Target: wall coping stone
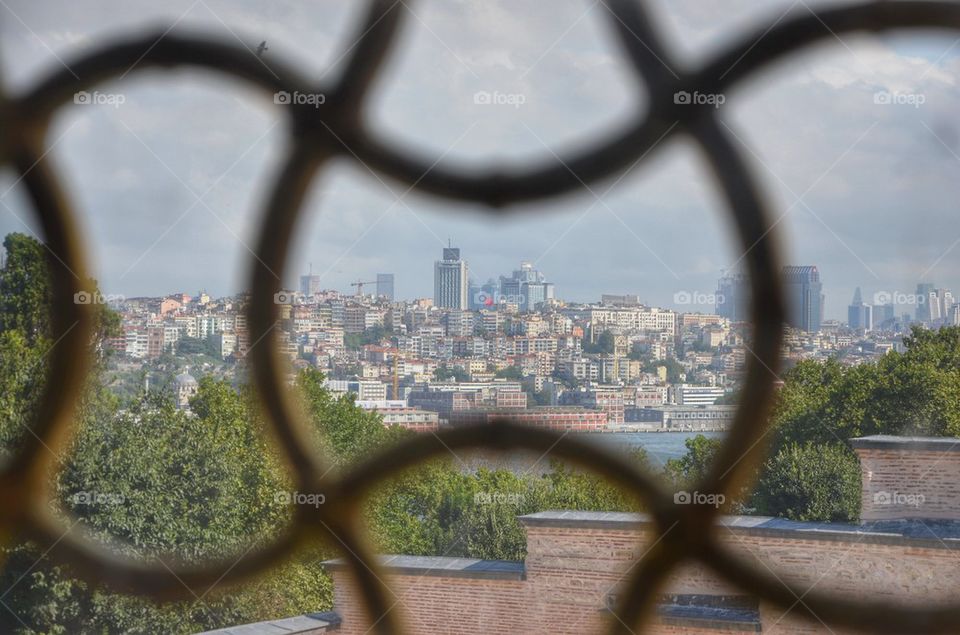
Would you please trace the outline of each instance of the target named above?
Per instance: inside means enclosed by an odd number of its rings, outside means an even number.
[[[450,557],[399,555],[381,555],[376,557],[381,567],[389,574],[398,575],[409,575],[504,580],[525,580],[525,564],[521,561],[488,560]],[[342,558],[323,562],[324,567],[329,571],[339,571],[348,569],[349,565]]]
[[[850,439],[851,446],[855,449],[869,449],[915,451],[960,452],[960,438],[954,437],[912,437],[888,435],[874,435]]]
[[[288,635],[307,634],[329,632],[339,630],[341,619],[337,613],[336,612],[312,613],[293,617],[235,626],[204,632],[197,635]]]
[[[956,550],[960,550],[960,521],[911,519],[870,521],[862,524],[795,521],[771,517],[726,515],[718,518],[719,525],[742,534],[796,539],[900,545]],[[609,530],[634,530],[655,524],[649,514],[616,512],[558,511],[545,511],[518,517],[520,522],[527,527],[543,527]]]

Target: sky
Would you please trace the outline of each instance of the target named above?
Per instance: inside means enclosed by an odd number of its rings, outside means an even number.
[[[960,134],[957,119],[960,33],[911,31],[893,36],[835,36],[771,67],[727,95],[719,114],[752,166],[777,220],[775,230],[787,264],[817,264],[824,283],[827,318],[843,319],[856,285],[869,303],[877,292],[904,298],[922,279],[960,292],[960,225],[955,220],[960,181]],[[283,281],[290,287],[311,267],[326,287],[351,292],[350,282],[393,272],[399,298],[431,296],[433,263],[448,240],[460,248],[478,282],[508,273],[525,260],[534,262],[567,301],[589,301],[605,293],[634,293],[650,305],[708,312],[718,276],[743,258],[707,165],[688,142],[674,137],[619,180],[608,180],[571,195],[523,206],[542,213],[491,218],[478,207],[411,192],[353,160],[338,161],[318,176],[305,207]],[[105,293],[130,297],[205,290],[216,297],[245,289],[263,201],[285,147],[284,108],[221,75],[195,70],[154,71],[134,66],[120,79],[98,86],[100,103],[72,104],[57,113],[47,144],[78,210],[93,270]],[[578,0],[405,0],[398,6],[407,13],[401,37],[362,114],[371,131],[428,159],[478,169],[552,159],[627,124],[646,104],[645,89],[624,60],[604,3]],[[0,74],[6,91],[18,93],[113,38],[146,31],[209,35],[250,50],[266,39],[265,65],[282,59],[318,79],[337,71],[364,3],[200,0],[75,2],[0,1]],[[696,66],[731,40],[790,15],[808,13],[815,1],[661,0],[650,4],[656,24],[679,65]],[[38,231],[14,174],[0,172],[0,233]],[[498,95],[503,103],[475,104],[478,90]],[[900,103],[876,103],[877,93],[893,94]],[[694,306],[676,304],[680,296],[694,299]]]

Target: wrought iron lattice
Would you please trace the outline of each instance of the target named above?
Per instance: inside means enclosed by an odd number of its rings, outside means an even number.
[[[90,306],[74,303],[72,295],[84,290],[85,261],[72,207],[46,155],[44,141],[51,117],[77,93],[124,74],[152,67],[191,67],[219,71],[270,95],[280,91],[325,94],[322,107],[288,105],[290,147],[265,205],[252,273],[252,299],[247,310],[251,339],[272,342],[279,309],[273,301],[304,197],[316,174],[335,156],[356,160],[408,187],[449,199],[485,203],[492,215],[513,213],[517,204],[556,196],[623,172],[641,162],[666,138],[687,134],[706,156],[723,192],[746,255],[751,284],[755,358],[749,360],[741,404],[721,452],[699,489],[728,495],[747,485],[765,451],[764,433],[767,428],[784,315],[769,209],[743,158],[721,125],[713,105],[674,103],[678,91],[724,94],[762,67],[818,41],[839,34],[916,28],[960,30],[960,5],[949,2],[892,0],[824,8],[787,18],[746,35],[697,68],[681,70],[654,29],[641,0],[607,0],[614,30],[637,76],[650,93],[649,107],[624,129],[567,157],[553,158],[512,172],[464,172],[406,153],[371,135],[360,118],[363,104],[401,26],[405,5],[389,0],[369,0],[342,73],[336,81],[314,83],[283,62],[273,62],[273,73],[245,48],[211,39],[159,33],[114,41],[53,73],[19,95],[0,95],[0,159],[17,170],[49,246],[54,295],[51,318],[57,344],[50,353],[48,381],[38,421],[22,449],[0,473],[0,525],[6,536],[20,534],[38,543],[48,556],[90,581],[151,598],[185,598],[187,589],[234,581],[266,570],[308,541],[320,537],[344,551],[371,615],[380,617],[375,630],[387,634],[400,630],[373,558],[362,538],[358,523],[361,496],[399,470],[459,448],[524,449],[550,453],[591,469],[637,495],[655,520],[660,537],[626,582],[611,633],[626,633],[648,616],[669,574],[681,561],[696,559],[733,584],[778,607],[821,619],[827,624],[883,632],[956,632],[960,625],[960,606],[895,607],[887,603],[853,601],[792,587],[734,557],[718,543],[713,523],[718,512],[713,506],[677,506],[658,483],[627,460],[555,432],[502,423],[447,430],[410,439],[336,477],[328,476],[327,460],[309,451],[298,409],[283,380],[274,346],[256,345],[249,354],[260,401],[300,491],[324,491],[327,504],[316,508],[300,505],[286,534],[240,560],[172,570],[109,553],[84,535],[63,535],[62,523],[49,512],[49,476],[55,468],[49,449],[64,447],[86,374],[93,322]]]

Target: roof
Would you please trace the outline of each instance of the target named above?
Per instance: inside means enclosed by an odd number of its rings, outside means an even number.
[[[229,627],[205,632],[197,635],[303,635],[321,633],[337,630],[341,621],[339,616],[331,611],[326,613],[313,613],[300,616]]]
[[[480,579],[521,580],[525,579],[525,567],[522,561],[487,560],[447,557],[399,555],[379,555],[378,558],[380,566],[389,573],[405,575],[473,578]],[[342,558],[323,562],[324,567],[331,571],[344,570],[350,566]]]
[[[198,384],[197,380],[191,375],[187,372],[183,372],[175,377],[175,382],[178,384]]]
[[[927,451],[954,452],[960,452],[960,438],[954,437],[912,437],[888,435],[874,435],[850,439],[853,449],[873,449]]]
[[[797,539],[903,545],[908,542],[913,546],[960,551],[960,521],[910,519],[873,521],[862,524],[796,521],[762,516],[746,516],[726,515],[718,518],[719,525],[739,533]],[[655,524],[650,515],[641,513],[573,511],[545,511],[518,517],[525,527],[544,527],[617,530],[634,530]]]

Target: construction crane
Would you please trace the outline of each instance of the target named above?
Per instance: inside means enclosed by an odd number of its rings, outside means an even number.
[[[364,285],[372,284],[376,284],[378,282],[375,280],[373,281],[359,281],[351,283],[350,282],[350,286],[356,287],[356,295],[359,296],[363,295],[362,291]]]

